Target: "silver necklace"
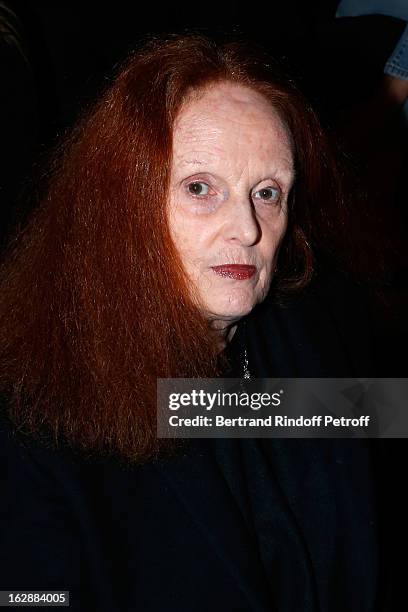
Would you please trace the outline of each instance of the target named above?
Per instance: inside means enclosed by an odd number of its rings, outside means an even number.
[[[243,359],[243,378],[246,379],[250,379],[251,377],[250,371],[249,368],[249,364],[246,347],[244,348]]]
[[[249,362],[247,350],[246,345],[247,347],[247,331],[246,322],[245,320],[243,324],[244,326],[243,334],[244,340],[244,348],[242,358],[243,356],[243,378],[246,379],[250,379],[251,377],[250,371],[249,368]]]

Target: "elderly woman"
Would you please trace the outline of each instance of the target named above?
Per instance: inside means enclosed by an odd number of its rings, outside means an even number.
[[[70,609],[103,612],[146,611],[367,611],[375,609],[378,588],[377,529],[369,448],[362,440],[192,440],[181,447],[156,438],[155,386],[157,377],[208,377],[249,373],[254,376],[350,374],[344,343],[334,339],[334,362],[325,355],[330,316],[319,314],[314,296],[307,302],[308,322],[278,306],[275,299],[307,285],[312,273],[311,243],[320,235],[320,246],[334,245],[344,224],[336,171],[317,119],[294,88],[267,60],[236,44],[220,46],[193,36],[153,42],[129,60],[107,91],[74,130],[58,153],[41,203],[3,265],[0,299],[1,327],[1,382],[4,393],[1,427],[2,479],[0,589],[12,591],[70,591]],[[317,322],[322,334],[307,328]],[[239,323],[246,316],[246,334]]]

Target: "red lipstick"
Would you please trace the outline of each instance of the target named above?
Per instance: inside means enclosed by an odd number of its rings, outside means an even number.
[[[214,272],[221,276],[231,278],[237,280],[245,280],[251,278],[255,274],[257,267],[252,265],[236,264],[224,264],[226,265],[213,266],[212,268]]]

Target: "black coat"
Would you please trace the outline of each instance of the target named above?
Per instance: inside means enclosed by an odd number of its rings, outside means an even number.
[[[125,470],[112,460],[89,462],[64,448],[57,452],[13,434],[5,416],[0,425],[1,470],[0,559],[0,590],[70,590],[72,610],[103,612],[157,611],[192,612],[261,612],[275,610],[282,612],[362,612],[399,609],[389,592],[387,566],[392,554],[386,547],[391,536],[384,527],[379,448],[368,440],[195,440],[178,456]],[[264,303],[247,320],[247,340],[251,373],[257,376],[372,376],[367,330],[355,314],[361,307],[349,290],[338,292],[328,283],[311,290],[288,309]],[[243,334],[237,333],[230,348],[239,365]]]

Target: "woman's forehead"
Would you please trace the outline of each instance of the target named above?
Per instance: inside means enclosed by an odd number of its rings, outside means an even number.
[[[288,130],[269,101],[257,92],[247,87],[228,83],[220,83],[202,92],[200,96],[192,99],[183,107],[175,123],[173,138],[173,164],[177,166],[209,166],[229,163],[225,157],[251,162],[256,164],[273,161],[281,167],[282,171],[291,173],[293,168],[292,145]]]
[[[278,113],[268,99],[256,90],[240,84],[228,82],[221,82],[210,85],[203,89],[189,95],[181,108],[175,122],[174,131],[178,130],[188,124],[194,123],[199,118],[203,118],[208,121],[235,121],[250,126],[262,122],[274,121],[282,126],[286,130]]]

